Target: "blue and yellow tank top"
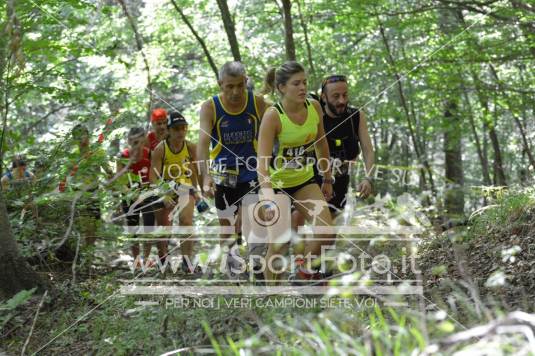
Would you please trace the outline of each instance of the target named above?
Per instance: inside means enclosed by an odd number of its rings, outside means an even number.
[[[213,96],[212,101],[214,108],[213,128],[211,134],[211,149],[210,158],[212,162],[211,171],[216,174],[236,174],[238,183],[248,182],[257,178],[256,168],[257,164],[257,143],[260,119],[257,108],[255,96],[249,89],[246,93],[246,100],[243,109],[238,112],[231,112],[224,107],[219,95]]]

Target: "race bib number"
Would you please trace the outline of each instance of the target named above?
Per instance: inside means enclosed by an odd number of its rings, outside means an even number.
[[[306,159],[309,154],[305,146],[299,146],[295,147],[288,147],[283,149],[283,155],[282,168],[289,169],[296,169],[303,168],[306,164]]]
[[[237,186],[238,177],[239,173],[237,169],[231,169],[220,166],[213,166],[211,170],[211,174],[215,184],[227,187],[234,188]]]

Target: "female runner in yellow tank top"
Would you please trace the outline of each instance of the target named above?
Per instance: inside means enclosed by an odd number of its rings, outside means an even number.
[[[263,200],[274,194],[273,189],[289,195],[295,208],[316,226],[332,226],[332,221],[326,201],[332,197],[332,177],[328,166],[329,150],[324,131],[322,107],[316,100],[307,100],[307,79],[304,68],[298,62],[288,62],[267,74],[266,87],[272,91],[277,90],[281,96],[280,102],[265,112],[261,123],[258,147],[258,176],[261,189],[260,194]],[[309,254],[313,256],[320,256],[322,246],[332,244],[335,234],[316,234],[313,239],[306,241],[301,252],[305,258]],[[281,245],[270,240],[265,258],[268,267],[263,274],[267,281],[276,279],[277,275],[269,268],[269,260],[281,250]],[[320,172],[324,172],[321,189],[314,177],[313,163],[306,164],[308,154],[315,152],[318,159]],[[311,271],[312,266],[308,265],[306,269],[299,267],[296,276],[301,279],[317,279],[318,274]]]

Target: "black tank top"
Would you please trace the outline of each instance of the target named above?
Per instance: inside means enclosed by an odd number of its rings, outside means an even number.
[[[343,116],[334,118],[329,116],[325,113],[323,121],[325,132],[329,147],[330,156],[332,159],[349,160],[355,160],[360,152],[358,134],[358,130],[360,118],[360,114],[356,108],[348,107],[347,112]]]

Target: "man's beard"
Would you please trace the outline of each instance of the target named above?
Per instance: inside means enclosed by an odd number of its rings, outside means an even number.
[[[326,104],[330,111],[337,117],[344,116],[342,115],[346,114],[348,106],[347,104],[343,106],[343,109],[339,109],[334,105],[327,101],[326,100]]]

